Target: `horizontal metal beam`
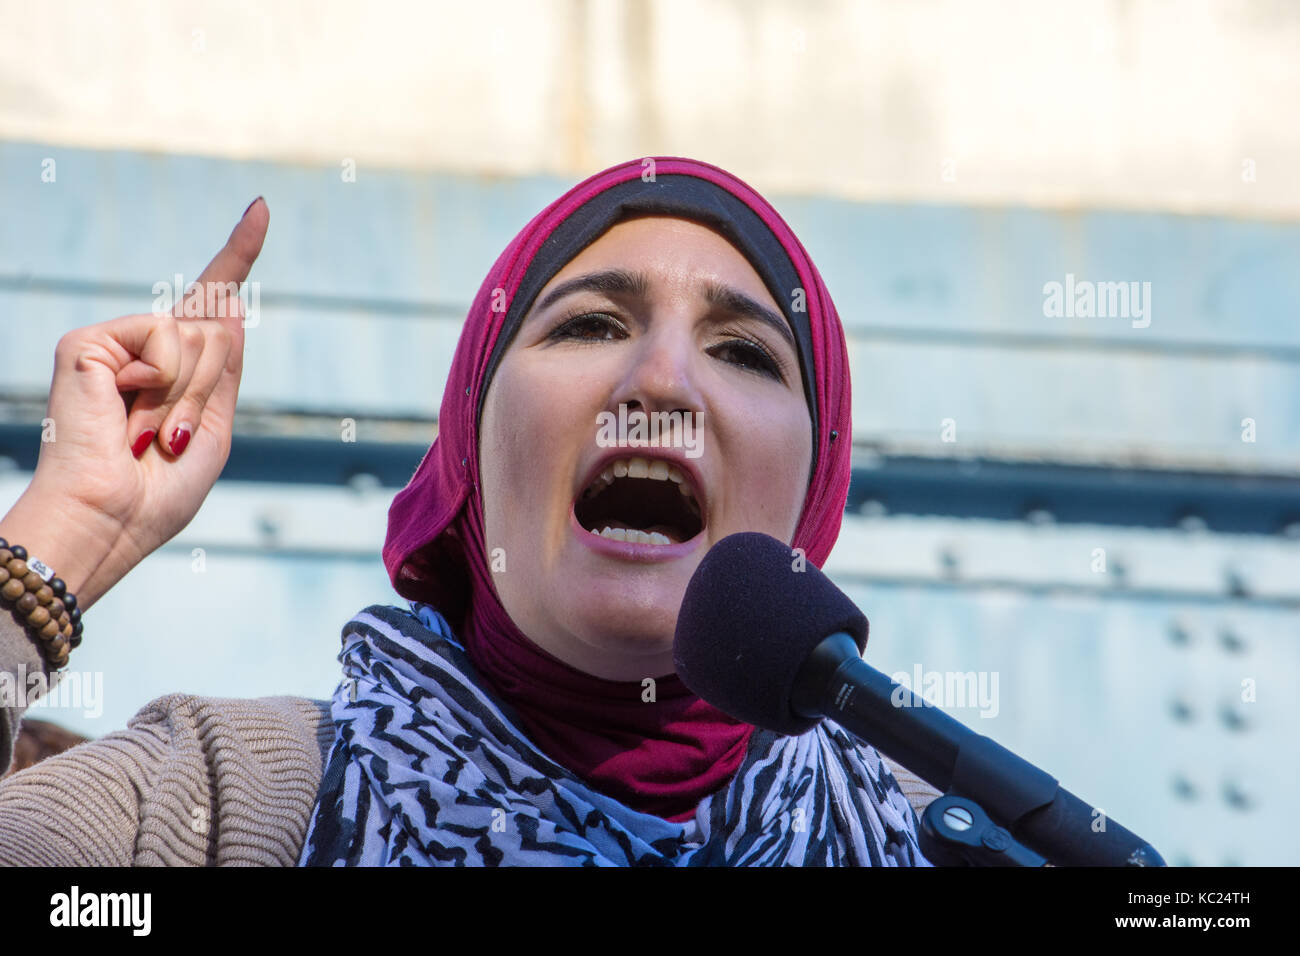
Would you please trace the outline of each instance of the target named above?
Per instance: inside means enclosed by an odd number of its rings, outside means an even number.
[[[1300,479],[1289,476],[1104,467],[1089,465],[883,455],[861,457],[854,468],[847,510],[869,516],[887,514],[928,515],[1013,521],[1076,523],[1155,528],[1203,529],[1222,533],[1300,535]]]
[[[1251,358],[1274,363],[1300,364],[1300,345],[1284,342],[1241,342],[1135,336],[1126,331],[1081,334],[1044,328],[1029,332],[992,328],[966,329],[924,324],[892,325],[861,323],[845,329],[850,342],[872,343],[889,342],[1063,352],[1121,352],[1143,355],[1191,357],[1216,359]],[[263,309],[296,309],[311,312],[361,313],[428,321],[462,321],[469,309],[469,302],[438,301],[365,295],[333,295],[291,290],[262,290],[257,301]],[[0,291],[100,299],[152,301],[152,284],[0,272]]]
[[[1151,470],[1034,462],[941,459],[916,456],[860,455],[855,461],[847,511],[864,515],[926,515],[1038,523],[1089,524],[1152,528],[1178,528],[1236,534],[1300,536],[1300,479],[1282,476]],[[236,434],[222,481],[401,489],[410,480],[429,447],[425,440],[345,441],[339,436],[337,419],[323,418],[305,426],[303,436]],[[34,471],[40,446],[39,425],[0,423],[0,468]],[[389,430],[435,432],[432,422],[357,423],[357,435]]]

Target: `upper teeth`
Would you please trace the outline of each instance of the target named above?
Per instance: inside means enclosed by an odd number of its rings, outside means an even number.
[[[683,496],[691,497],[694,492],[686,476],[679,468],[659,459],[649,460],[639,457],[634,457],[627,459],[620,459],[610,462],[585,491],[583,497],[591,497],[599,493],[617,478],[626,477],[673,481]]]

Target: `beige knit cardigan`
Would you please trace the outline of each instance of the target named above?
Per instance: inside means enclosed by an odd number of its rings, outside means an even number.
[[[294,866],[298,860],[334,734],[327,702],[287,696],[252,699],[209,698],[176,692],[150,702],[128,722],[127,728],[75,747],[0,781],[0,865],[227,865]],[[18,677],[45,669],[39,650],[8,612],[0,611],[0,669]],[[939,792],[886,757],[887,763],[918,816]],[[24,707],[0,707],[0,774],[10,766]]]

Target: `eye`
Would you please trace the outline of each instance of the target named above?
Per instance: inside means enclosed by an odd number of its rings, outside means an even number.
[[[766,346],[736,330],[727,330],[722,334],[735,336],[730,340],[711,347],[709,353],[740,367],[748,369],[781,382],[785,381],[783,365],[780,360],[769,351]]]
[[[553,340],[605,341],[626,337],[626,331],[621,323],[608,314],[596,312],[580,312],[563,319],[560,323],[547,337]]]

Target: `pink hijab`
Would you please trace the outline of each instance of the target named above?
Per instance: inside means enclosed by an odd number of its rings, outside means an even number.
[[[802,548],[810,562],[821,567],[838,536],[850,480],[850,392],[847,352],[842,327],[825,285],[804,248],[775,210],[743,181],[712,165],[677,157],[658,157],[616,165],[579,183],[533,218],[503,251],[484,280],[466,317],[442,400],[437,437],[408,486],[393,499],[382,557],[397,593],[438,609],[460,636],[478,672],[542,752],[598,789],[634,808],[674,820],[688,819],[698,802],[727,783],[743,759],[753,727],[734,720],[690,693],[674,674],[657,679],[655,703],[642,702],[642,684],[602,680],[575,669],[544,652],[518,630],[496,596],[487,562],[478,454],[477,412],[496,363],[490,362],[507,317],[500,301],[512,302],[530,268],[558,227],[603,192],[644,177],[648,168],[658,177],[693,177],[726,191],[754,212],[779,243],[798,276],[811,334],[813,382],[805,383],[816,404],[815,465],[792,546]]]

